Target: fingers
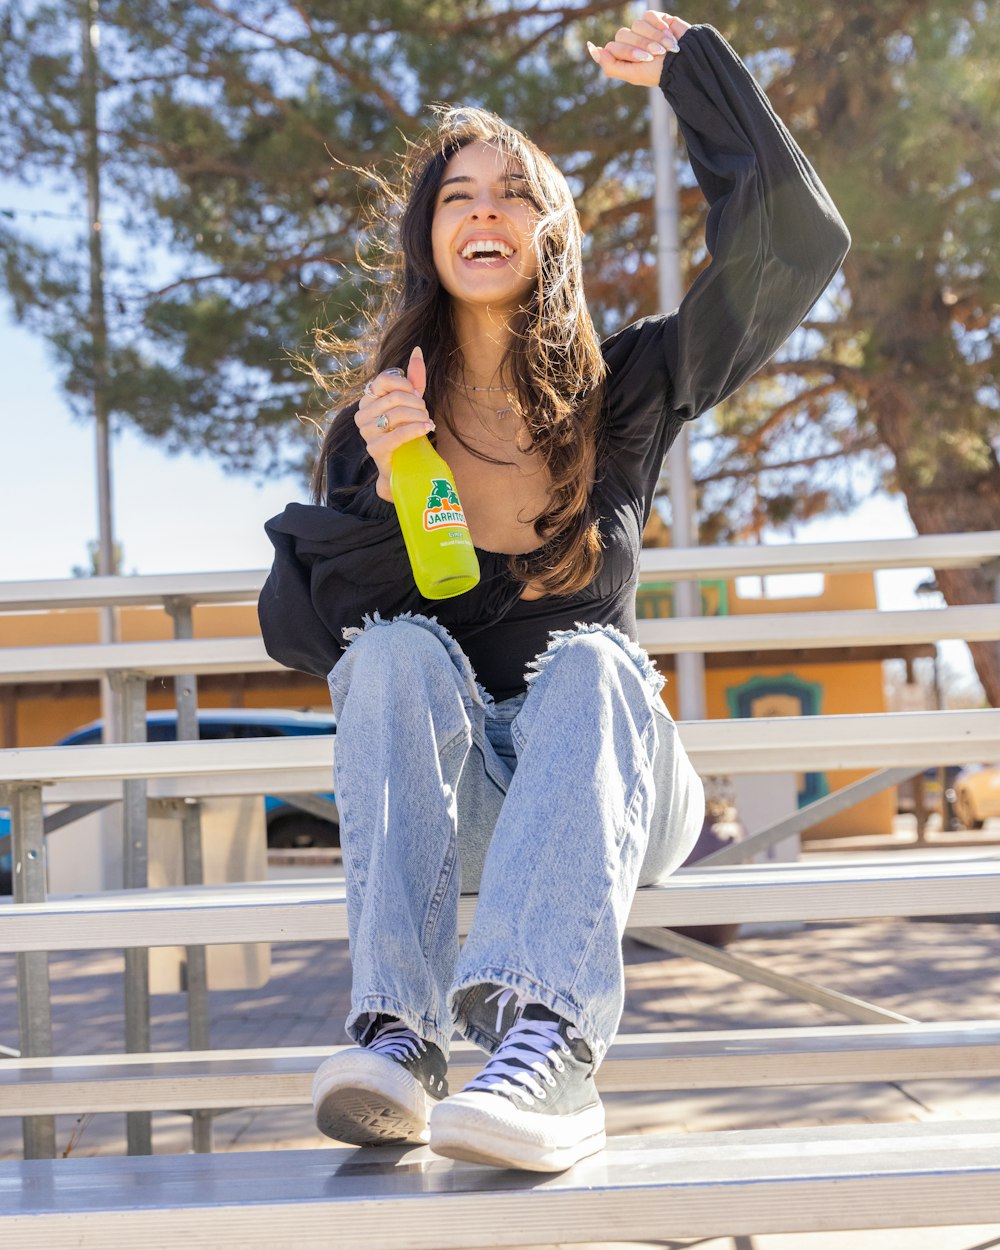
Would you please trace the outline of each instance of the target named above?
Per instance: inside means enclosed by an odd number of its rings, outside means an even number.
[[[417,345],[411,353],[406,370],[395,368],[384,370],[369,381],[364,387],[361,401],[362,405],[390,393],[412,391],[421,397],[426,386],[426,367],[421,348]]]
[[[617,34],[616,39],[607,43],[603,48],[596,48],[589,40],[587,46],[591,55],[606,71],[616,61],[631,64],[652,62],[658,56],[665,55],[666,49],[650,40],[642,39],[623,27]],[[653,51],[654,47],[662,50],[657,52]]]
[[[354,419],[359,430],[367,442],[392,429],[408,423],[416,423],[434,428],[423,399],[411,390],[390,392],[382,396],[370,397],[360,405]]]
[[[393,392],[406,392],[413,393],[413,386],[401,370],[393,370],[382,371],[369,381],[364,388],[361,401],[361,405]]]
[[[688,28],[688,24],[666,13],[649,10],[630,27],[621,27],[613,40],[600,49],[588,41],[587,48],[594,61],[601,66],[607,76],[632,81],[652,81],[651,74],[653,64],[667,55],[679,51],[678,39]],[[641,71],[637,78],[636,67]]]
[[[691,24],[676,16],[662,11],[647,10],[638,23],[633,24],[633,29],[644,23],[660,33],[654,36],[659,38],[661,34],[671,35],[674,39],[679,41],[683,34],[689,29]]]
[[[676,21],[665,14],[657,14],[651,11],[645,17],[632,24],[630,31],[634,37],[647,40],[647,50],[655,52],[655,48],[650,45],[655,44],[667,51],[677,51],[679,47],[671,22]]]
[[[368,451],[378,468],[380,480],[387,484],[390,476],[392,455],[400,445],[428,433],[435,428],[422,397],[415,393],[412,382],[395,375],[380,374],[374,381],[390,388],[380,395],[373,389],[363,398],[354,419]],[[382,497],[391,500],[391,494],[383,491]]]
[[[653,50],[661,46],[648,40],[640,40],[629,32],[623,32],[622,36],[608,43],[604,48],[617,60],[627,62],[652,62],[663,57],[666,53],[665,49],[661,52]]]
[[[422,396],[426,386],[426,366],[421,348],[417,345],[412,352],[407,367],[406,375],[407,379],[415,389],[418,396]]]
[[[612,41],[600,49],[588,44],[588,52],[607,77],[638,85],[654,86],[659,79],[665,55],[657,55],[619,41]]]
[[[420,347],[416,347],[411,354],[405,374],[401,369],[385,370],[371,379],[364,389],[354,420],[368,451],[378,468],[377,493],[385,500],[392,502],[390,482],[392,454],[400,445],[427,434],[435,428],[422,397],[426,386],[426,367]]]
[[[608,46],[624,45],[646,53],[648,58],[663,56],[669,51],[678,51],[678,45],[669,27],[657,28],[644,21],[638,21],[630,28],[621,28],[616,34],[614,43]]]
[[[668,46],[671,51],[679,51],[679,41],[692,24],[676,16],[660,11],[648,10],[638,22],[633,24],[632,30],[642,33],[645,26],[652,32],[651,37]]]
[[[435,427],[423,421],[402,421],[398,424],[392,423],[386,432],[377,434],[367,445],[368,453],[387,477],[391,464],[392,453],[403,444],[425,435]]]

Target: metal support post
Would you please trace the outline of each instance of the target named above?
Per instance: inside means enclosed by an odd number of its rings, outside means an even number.
[[[99,0],[84,0],[80,6],[82,70],[80,89],[83,171],[86,182],[88,226],[87,242],[89,265],[89,315],[86,327],[89,331],[91,362],[90,374],[95,430],[98,525],[97,573],[103,577],[117,573],[114,531],[108,355],[108,336],[103,248],[104,231],[101,216],[101,180],[102,160],[99,123],[100,71],[98,62],[99,38]],[[99,679],[104,742],[117,742],[121,733],[120,710],[109,678]],[[99,611],[101,643],[120,642],[119,609],[109,604]]]
[[[927,840],[926,836],[927,820],[928,814],[924,770],[920,770],[913,778],[914,811],[916,822],[916,835],[915,840],[916,844],[921,846],[926,845]]]
[[[810,803],[785,818],[739,842],[735,842],[699,860],[698,868],[748,862],[756,855],[783,841],[787,838],[800,835],[804,831],[874,795],[922,774],[923,769],[912,766],[900,766],[881,770]]]
[[[123,780],[123,888],[145,889],[148,885],[148,833],[147,784],[145,779]],[[149,959],[147,948],[125,949],[125,1048],[128,1053],[147,1053],[150,1049]],[[121,673],[114,675],[112,679],[120,700],[123,737],[126,742],[146,742],[146,678],[143,674]],[[143,1112],[126,1113],[128,1154],[152,1154],[151,1113]]]
[[[25,784],[10,787],[14,904],[44,902],[46,895],[44,827],[41,785]],[[53,1054],[48,952],[18,952],[16,959],[20,1055],[25,1058],[48,1057]],[[33,1116],[22,1119],[24,1159],[55,1158],[55,1122],[53,1116]]]
[[[186,985],[188,1016],[188,1044],[190,1050],[201,1051],[210,1049],[210,1021],[206,950],[204,946],[188,946],[186,950]],[[182,816],[183,861],[184,881],[187,885],[203,884],[204,879],[200,804],[189,799],[184,806]],[[197,678],[194,673],[175,677],[175,697],[177,713],[177,740],[197,740],[199,736],[197,709]],[[171,597],[165,600],[165,609],[173,619],[175,639],[189,639],[193,637],[193,614],[191,600]],[[212,1151],[212,1112],[200,1108],[192,1112],[192,1146],[196,1153],[207,1153]]]
[[[918,1023],[915,1019],[868,1002],[818,985],[805,979],[781,973],[747,958],[717,948],[667,929],[642,927],[628,931],[630,937],[644,944],[679,955],[691,957],[744,979],[769,986],[800,1000],[833,1010],[861,1023]]]
[[[651,139],[655,181],[655,205],[658,287],[660,312],[668,315],[680,305],[681,293],[679,203],[675,161],[676,119],[659,88],[650,88]],[[674,547],[694,546],[697,541],[694,494],[689,449],[688,430],[685,424],[668,454],[669,489],[671,505],[671,540]],[[682,720],[704,720],[706,715],[704,655],[684,652],[675,656],[680,716]],[[674,610],[677,617],[697,617],[702,616],[698,581],[678,578],[674,590]]]
[[[985,575],[992,580],[995,602],[1000,606],[1000,559],[993,559],[984,568]],[[996,645],[998,664],[1000,668],[1000,639],[997,639]]]

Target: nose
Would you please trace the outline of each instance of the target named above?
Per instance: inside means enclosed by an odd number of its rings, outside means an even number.
[[[470,206],[469,213],[471,219],[476,220],[488,219],[493,220],[498,218],[500,214],[495,201],[491,195],[486,192],[482,192],[476,201]]]

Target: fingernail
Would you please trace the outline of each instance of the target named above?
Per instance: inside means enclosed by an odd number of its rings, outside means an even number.
[[[654,60],[654,58],[651,54],[641,50],[636,50],[633,54],[634,59],[638,61],[647,62]]]
[[[421,357],[423,356],[421,347],[418,345],[414,347],[412,355],[413,354],[417,355]]]
[[[671,37],[668,46],[670,51],[675,53],[680,51],[679,44],[675,38]]]
[[[598,48],[593,43],[588,40],[586,44],[589,53],[595,60],[599,60],[600,53]]]
[[[666,48],[658,43],[652,43],[650,46],[652,53],[660,55],[665,55],[667,51]]]

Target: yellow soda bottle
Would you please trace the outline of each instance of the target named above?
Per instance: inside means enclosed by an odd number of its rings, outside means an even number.
[[[479,564],[450,468],[424,435],[401,444],[391,455],[390,487],[417,588],[426,599],[452,598],[473,588],[480,580]]]

